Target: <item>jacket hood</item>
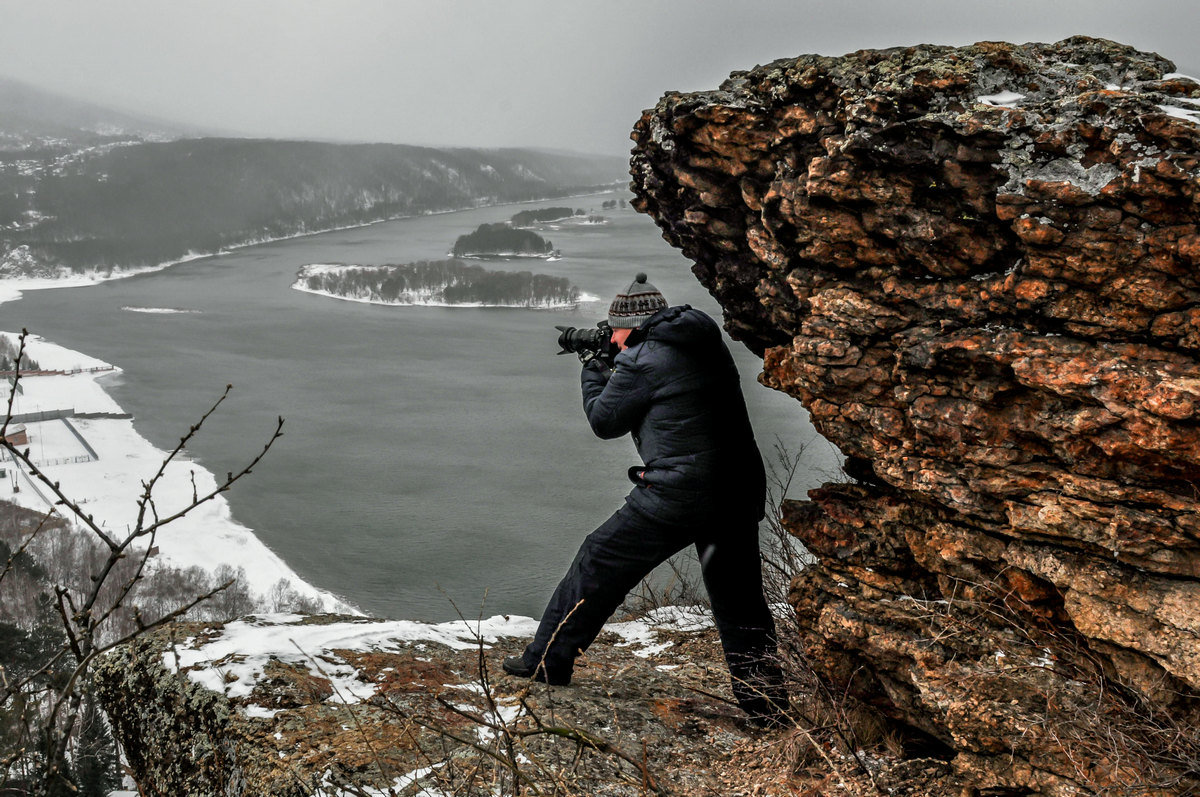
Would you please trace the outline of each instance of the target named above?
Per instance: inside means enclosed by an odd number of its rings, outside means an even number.
[[[663,308],[631,334],[630,346],[643,341],[658,341],[678,346],[700,345],[709,346],[721,339],[720,328],[713,319],[703,312],[686,305]]]

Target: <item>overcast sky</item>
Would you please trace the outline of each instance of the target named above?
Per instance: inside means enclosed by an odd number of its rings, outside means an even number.
[[[1169,57],[1185,74],[1200,75],[1200,2],[1196,0],[840,0],[674,0],[478,0],[474,2],[391,0],[0,0],[0,75],[160,119],[243,135],[463,146],[542,146],[603,153],[627,153],[629,131],[641,112],[666,91],[714,88],[731,71],[805,53],[840,55],[851,50],[923,43],[966,44],[981,40],[1053,41],[1078,33],[1116,39]]]

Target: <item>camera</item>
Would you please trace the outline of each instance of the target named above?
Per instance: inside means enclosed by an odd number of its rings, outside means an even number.
[[[561,349],[557,354],[577,353],[582,360],[591,359],[588,355],[601,358],[611,363],[619,349],[612,339],[612,330],[606,320],[601,320],[595,327],[587,329],[561,326],[555,326],[560,333],[557,342]]]

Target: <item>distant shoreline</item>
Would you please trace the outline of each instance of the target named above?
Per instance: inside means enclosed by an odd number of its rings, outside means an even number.
[[[491,208],[498,208],[564,199],[570,199],[603,195],[619,189],[620,183],[614,183],[610,189],[565,196],[546,197],[528,200],[481,205],[457,209],[402,215],[356,224],[345,225],[275,237],[255,239],[225,247],[214,253],[190,252],[182,258],[162,262],[157,265],[76,272],[64,271],[60,277],[0,276],[0,305],[20,300],[24,291],[76,287],[86,287],[138,275],[158,272],[183,263],[222,256],[245,248],[346,230],[359,229],[390,222]]]
[[[75,438],[58,432],[56,419],[26,422],[39,468],[61,484],[64,491],[109,529],[129,528],[136,522],[137,502],[145,480],[157,470],[168,453],[155,447],[134,429],[133,420],[110,396],[99,380],[122,370],[85,354],[30,335],[26,349],[41,368],[65,373],[24,377],[21,382],[25,392],[17,397],[14,409],[66,407],[80,434],[92,447],[84,457]],[[158,532],[154,541],[158,560],[182,568],[197,566],[211,573],[222,564],[244,568],[247,586],[262,599],[278,580],[285,580],[303,596],[318,600],[327,612],[362,613],[352,604],[303,580],[283,559],[268,548],[254,532],[234,519],[225,496],[218,496]],[[202,492],[217,487],[216,476],[186,455],[170,463],[156,487],[155,496],[164,517],[189,503],[194,485]],[[52,498],[23,467],[8,458],[0,458],[0,464],[13,475],[0,481],[0,498],[40,512],[53,508]],[[18,336],[11,332],[0,332],[15,343]],[[71,513],[63,510],[62,516],[72,522]]]

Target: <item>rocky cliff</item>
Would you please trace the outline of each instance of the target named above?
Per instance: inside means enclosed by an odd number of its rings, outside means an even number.
[[[796,579],[791,592],[808,661],[830,684],[888,717],[899,731],[948,757],[963,780],[988,793],[1076,794],[1124,787],[1171,795],[1197,788],[1200,672],[1200,87],[1162,58],[1107,41],[1077,37],[1053,44],[982,43],[963,48],[925,46],[779,61],[734,74],[714,92],[668,94],[636,124],[632,172],[636,203],[694,263],[694,273],[722,304],[728,331],[764,357],[763,383],[800,399],[820,432],[844,451],[853,483],[828,485],[787,506],[787,526],[821,561]]]

